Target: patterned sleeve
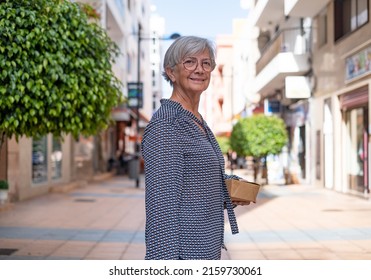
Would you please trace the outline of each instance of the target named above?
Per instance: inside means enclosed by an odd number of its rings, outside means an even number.
[[[147,250],[146,255],[146,259],[179,259],[179,204],[181,197],[181,189],[183,182],[183,168],[184,164],[182,151],[179,134],[172,123],[162,120],[150,124],[147,128],[142,140],[142,151],[145,164],[146,204],[146,244]]]
[[[242,178],[236,175],[234,175],[224,174],[224,180],[231,179],[238,179],[236,180],[242,179]]]

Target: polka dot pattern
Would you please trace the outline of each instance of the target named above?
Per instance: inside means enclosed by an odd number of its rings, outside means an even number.
[[[197,119],[191,112],[184,109],[180,103],[167,99],[162,99],[160,108],[154,115],[145,130],[142,142],[142,151],[145,167],[146,209],[146,230],[145,234],[146,244],[146,259],[220,259],[224,236],[224,204],[226,206],[232,233],[238,233],[237,223],[225,183],[225,179],[239,177],[231,175],[225,175],[224,164],[224,159],[217,142],[212,132],[205,122]]]

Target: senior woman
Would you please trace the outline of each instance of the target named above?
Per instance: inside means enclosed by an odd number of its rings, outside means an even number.
[[[224,246],[224,209],[226,208],[233,235],[238,233],[238,229],[232,202],[229,197],[225,182],[227,178],[241,179],[233,175],[226,175],[224,168],[224,159],[219,146],[212,132],[199,112],[200,95],[209,87],[211,73],[215,67],[215,49],[212,42],[203,38],[192,36],[183,36],[174,41],[165,54],[163,65],[163,75],[172,87],[172,96],[168,99],[162,99],[160,108],[153,116],[144,133],[142,143],[142,152],[145,168],[146,216],[146,227],[145,231],[146,253],[145,259],[221,259],[221,251]]]

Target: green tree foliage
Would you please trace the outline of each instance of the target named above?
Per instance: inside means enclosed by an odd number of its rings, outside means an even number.
[[[237,152],[238,155],[245,156],[252,156],[256,158],[261,158],[266,156],[279,154],[287,142],[288,137],[283,120],[274,116],[267,116],[262,114],[258,114],[247,118],[240,119],[234,126],[231,135],[231,146],[233,150]]]
[[[230,149],[230,147],[229,138],[224,136],[217,136],[216,139],[220,147],[223,154],[227,154],[229,149]]]
[[[247,118],[240,119],[233,128],[230,140],[232,149],[237,152],[238,155],[243,156],[252,156],[254,159],[254,179],[256,182],[259,171],[262,158],[263,160],[263,173],[261,177],[266,179],[266,183],[268,183],[266,160],[266,156],[279,154],[289,139],[287,133],[283,120],[274,116],[267,116],[262,114],[258,114]]]
[[[106,127],[109,124],[111,109],[121,101],[121,83],[115,76],[112,70],[112,64],[119,53],[118,47],[108,36],[105,30],[97,24],[90,20],[79,4],[64,0],[0,0],[0,136],[7,137],[16,136],[39,137],[51,132],[56,136],[60,136],[66,133],[71,133],[76,139],[79,134],[86,135],[93,135]]]

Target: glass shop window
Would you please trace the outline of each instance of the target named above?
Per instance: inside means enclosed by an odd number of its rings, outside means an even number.
[[[62,145],[61,140],[54,137],[53,136],[52,144],[51,161],[51,165],[52,179],[55,180],[60,179],[62,176],[62,156],[63,158],[62,149]]]
[[[35,183],[39,183],[46,182],[48,178],[47,177],[48,173],[47,156],[47,138],[48,137],[44,136],[43,137],[37,140],[33,139],[32,142],[32,182]]]

